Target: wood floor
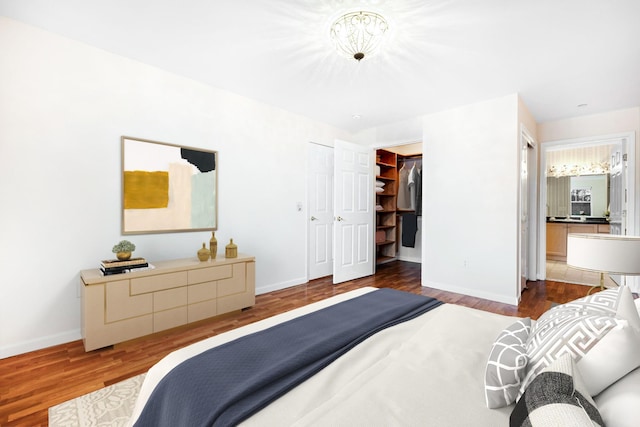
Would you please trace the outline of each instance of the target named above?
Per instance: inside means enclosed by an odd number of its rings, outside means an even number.
[[[376,275],[336,285],[331,284],[331,277],[315,280],[305,284],[257,296],[254,308],[166,332],[86,353],[81,340],[5,359],[0,360],[0,426],[42,426],[47,425],[49,407],[145,372],[169,352],[200,340],[249,323],[354,289],[366,286],[387,287],[438,298],[442,301],[507,315],[537,318],[550,307],[552,302],[563,303],[586,295],[589,287],[557,282],[530,282],[522,295],[522,303],[516,307],[420,286],[420,264],[398,261],[380,266]]]

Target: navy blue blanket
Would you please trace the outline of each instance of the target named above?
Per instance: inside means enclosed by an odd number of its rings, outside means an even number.
[[[161,380],[152,393],[135,426],[226,426],[238,424],[322,369],[362,341],[383,329],[414,318],[443,303],[435,299],[390,289],[380,289],[246,336],[213,348],[191,358],[178,365]]]

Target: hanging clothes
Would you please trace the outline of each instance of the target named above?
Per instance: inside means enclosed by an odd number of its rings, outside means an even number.
[[[408,182],[409,186],[410,198],[410,209],[415,211],[416,215],[421,216],[422,206],[422,186],[421,165],[416,161],[413,165],[409,173]]]
[[[409,175],[409,171],[407,167],[405,161],[399,171],[398,186],[397,205],[397,209],[401,210],[405,210],[410,209],[410,197],[408,181]]]
[[[422,208],[422,186],[421,165],[416,169],[416,173],[414,182],[415,190],[415,212],[417,216],[421,216]]]
[[[409,201],[409,209],[415,211],[416,207],[416,166],[414,162],[409,172],[408,181],[409,192],[410,196]]]
[[[403,213],[402,216],[402,246],[407,247],[415,247],[416,236],[417,230],[417,215],[410,213]]]

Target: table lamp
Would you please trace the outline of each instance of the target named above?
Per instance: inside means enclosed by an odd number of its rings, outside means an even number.
[[[640,236],[634,236],[603,234],[585,234],[569,233],[567,243],[567,266],[580,269],[600,272],[600,284],[591,288],[588,293],[590,293],[596,288],[604,289],[604,274],[640,275]]]

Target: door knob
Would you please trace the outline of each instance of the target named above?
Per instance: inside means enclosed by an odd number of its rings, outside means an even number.
[[[338,221],[344,221],[344,218],[343,218],[339,216],[335,219]]]
[[[318,220],[316,217],[312,216],[311,216],[310,220],[313,221]]]

